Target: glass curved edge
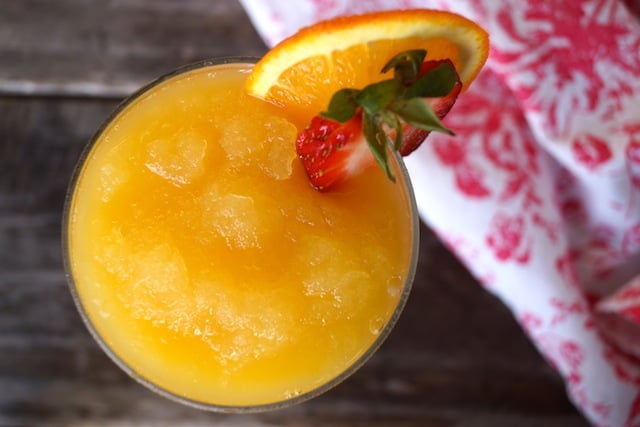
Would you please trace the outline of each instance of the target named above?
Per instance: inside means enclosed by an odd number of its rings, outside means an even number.
[[[200,410],[224,413],[257,413],[282,409],[302,403],[323,394],[344,381],[356,372],[375,354],[394,328],[404,309],[411,291],[417,268],[419,253],[420,228],[418,210],[414,192],[406,166],[398,153],[392,153],[400,180],[405,189],[411,224],[411,254],[404,286],[395,309],[385,326],[370,347],[353,363],[339,375],[319,387],[286,400],[262,404],[239,406],[214,404],[191,399],[164,389],[136,372],[110,348],[92,323],[86,311],[76,288],[69,255],[69,222],[74,193],[84,165],[102,133],[113,120],[128,106],[150,90],[162,83],[184,73],[197,69],[228,64],[254,64],[260,58],[244,56],[230,56],[195,62],[176,69],[153,80],[136,91],[122,101],[102,122],[82,151],[71,175],[65,196],[62,215],[61,242],[63,265],[66,279],[72,298],[86,328],[105,354],[130,377],[148,389],[168,399]]]

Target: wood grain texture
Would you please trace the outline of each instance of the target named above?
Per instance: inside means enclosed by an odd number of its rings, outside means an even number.
[[[83,146],[120,98],[142,83],[174,67],[206,57],[235,54],[256,55],[265,50],[239,5],[234,0],[133,1],[27,0],[0,0],[0,255],[0,426],[327,426],[569,426],[587,426],[567,399],[562,381],[542,359],[501,304],[484,290],[423,224],[420,259],[412,296],[394,332],[376,355],[354,376],[319,398],[289,409],[270,413],[240,416],[207,413],[164,400],[129,378],[114,365],[92,340],[74,307],[64,276],[60,245],[61,214],[67,183]]]
[[[212,57],[232,55],[260,56],[266,49],[237,1],[197,0],[111,0],[107,1],[75,0],[54,1],[40,0],[3,0],[0,4],[0,93],[119,97],[127,94],[147,81],[180,65]]]

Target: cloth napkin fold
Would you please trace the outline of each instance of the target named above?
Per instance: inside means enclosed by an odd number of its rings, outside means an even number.
[[[381,0],[364,2],[353,0],[240,0],[266,43],[272,46],[305,25],[335,16],[385,9],[432,8],[454,11],[479,23],[490,33],[491,49],[488,63],[469,90],[461,95],[445,123],[457,132],[455,137],[432,133],[427,143],[406,159],[422,217],[483,285],[507,305],[541,353],[565,380],[569,397],[590,422],[597,426],[640,426],[640,24],[634,13],[640,8],[637,0],[556,0],[528,2],[516,0]]]

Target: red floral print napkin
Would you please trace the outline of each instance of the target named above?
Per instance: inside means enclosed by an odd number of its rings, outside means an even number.
[[[432,134],[424,145],[406,159],[422,217],[487,289],[499,297],[511,310],[535,345],[565,380],[569,397],[593,426],[640,426],[640,23],[635,14],[640,8],[638,0],[559,0],[537,1],[505,0],[381,0],[364,2],[353,0],[241,0],[265,42],[272,45],[303,26],[330,17],[382,9],[433,8],[454,11],[478,22],[491,34],[491,49],[488,63],[470,89],[462,95],[444,122],[457,133],[455,137]]]

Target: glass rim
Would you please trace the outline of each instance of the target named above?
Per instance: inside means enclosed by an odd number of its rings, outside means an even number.
[[[61,247],[65,277],[75,306],[83,322],[93,339],[110,359],[131,378],[153,392],[173,401],[194,408],[210,412],[229,413],[260,413],[290,407],[314,398],[337,386],[357,371],[375,354],[391,333],[405,307],[413,285],[417,268],[419,255],[420,225],[419,215],[414,191],[407,169],[401,156],[395,151],[391,153],[397,170],[396,184],[401,183],[409,209],[411,242],[410,255],[407,273],[401,293],[390,317],[375,339],[358,358],[337,375],[324,383],[293,397],[265,403],[242,405],[229,405],[212,403],[186,397],[168,390],[151,380],[140,375],[109,346],[89,317],[76,287],[70,260],[69,245],[69,222],[74,193],[86,161],[96,145],[102,134],[124,109],[157,86],[173,78],[198,69],[228,65],[255,64],[260,58],[252,56],[227,56],[207,59],[182,66],[159,76],[124,98],[101,123],[81,151],[68,183],[63,206],[61,233]]]

